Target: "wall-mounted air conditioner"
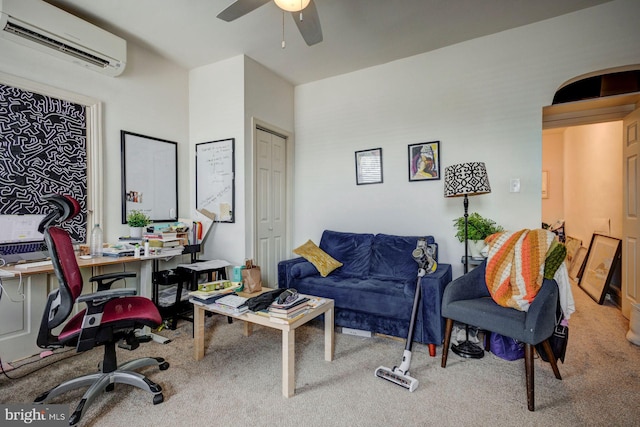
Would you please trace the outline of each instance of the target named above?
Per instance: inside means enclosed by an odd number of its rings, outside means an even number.
[[[123,72],[126,62],[126,41],[90,23],[40,0],[0,0],[0,37],[14,41],[21,44],[75,63],[82,66],[112,76],[117,76]]]

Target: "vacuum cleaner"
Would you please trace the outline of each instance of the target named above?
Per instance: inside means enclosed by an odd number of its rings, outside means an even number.
[[[411,361],[413,338],[418,308],[421,296],[421,281],[425,274],[431,274],[436,270],[437,264],[433,258],[434,248],[427,245],[424,238],[420,238],[417,243],[416,249],[413,250],[412,256],[418,264],[417,282],[412,309],[407,339],[400,366],[396,366],[392,369],[382,366],[378,367],[375,371],[375,376],[384,379],[407,389],[412,392],[417,388],[419,383],[417,379],[410,376],[409,370]]]

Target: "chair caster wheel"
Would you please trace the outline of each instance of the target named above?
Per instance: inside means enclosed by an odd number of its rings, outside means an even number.
[[[164,362],[159,365],[158,365],[160,370],[162,371],[167,369],[171,366],[170,365],[168,362]]]
[[[164,397],[162,393],[160,393],[153,396],[153,404],[156,405],[161,403],[164,401]]]

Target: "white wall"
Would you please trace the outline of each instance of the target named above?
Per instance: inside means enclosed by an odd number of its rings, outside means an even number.
[[[115,78],[106,76],[43,53],[19,45],[0,38],[0,71],[39,83],[73,92],[97,99],[102,102],[103,120],[103,168],[104,172],[103,225],[106,241],[114,241],[120,236],[128,234],[128,226],[121,224],[121,176],[120,131],[125,130],[177,142],[179,151],[179,214],[183,215],[188,209],[188,161],[188,110],[187,71],[129,42],[127,66],[123,74]],[[140,168],[147,167],[141,159]]]
[[[442,172],[445,166],[466,161],[485,161],[493,193],[470,198],[470,212],[477,211],[509,229],[537,228],[541,221],[540,177],[541,173],[541,108],[550,104],[554,93],[563,82],[585,73],[620,65],[640,63],[640,27],[637,22],[640,11],[640,2],[622,0],[383,65],[299,86],[295,90],[296,174],[294,244],[310,239],[319,240],[323,229],[363,232],[410,234],[428,233],[434,235],[441,246],[441,262],[453,263],[455,276],[461,274],[460,258],[464,248],[454,237],[453,219],[463,214],[462,200],[443,198],[443,182],[407,182],[407,145],[424,141],[441,140]],[[355,186],[354,150],[382,147],[384,184]],[[510,178],[521,178],[521,193],[508,193]]]
[[[244,56],[238,56],[227,60],[195,69],[190,72],[190,93],[189,98],[191,114],[190,137],[193,152],[197,143],[230,138],[235,138],[235,223],[215,223],[205,243],[204,257],[210,259],[219,258],[227,260],[233,264],[240,264],[247,258],[253,258],[253,178],[252,174],[253,148],[251,125],[251,118],[255,117],[282,129],[293,130],[293,89],[292,85],[251,59]],[[192,206],[195,206],[195,185],[191,185]]]
[[[189,91],[191,162],[192,175],[190,181],[191,207],[196,207],[195,181],[195,144],[231,138],[235,138],[235,190],[234,223],[214,223],[206,238],[203,259],[226,259],[235,264],[244,258],[245,217],[244,200],[244,177],[245,169],[243,160],[245,151],[244,122],[244,61],[242,55],[223,61],[191,70],[189,74]]]

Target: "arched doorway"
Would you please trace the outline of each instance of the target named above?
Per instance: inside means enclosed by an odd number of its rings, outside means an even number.
[[[564,128],[583,125],[618,121],[622,125],[620,142],[622,154],[620,160],[622,181],[621,214],[622,231],[618,237],[622,239],[621,307],[623,315],[628,318],[631,304],[640,302],[640,285],[637,278],[640,273],[640,243],[638,215],[638,190],[640,186],[638,166],[638,125],[640,114],[640,65],[634,65],[599,71],[577,77],[563,84],[556,93],[553,105],[543,108],[543,130]],[[588,246],[589,242],[582,242]]]

